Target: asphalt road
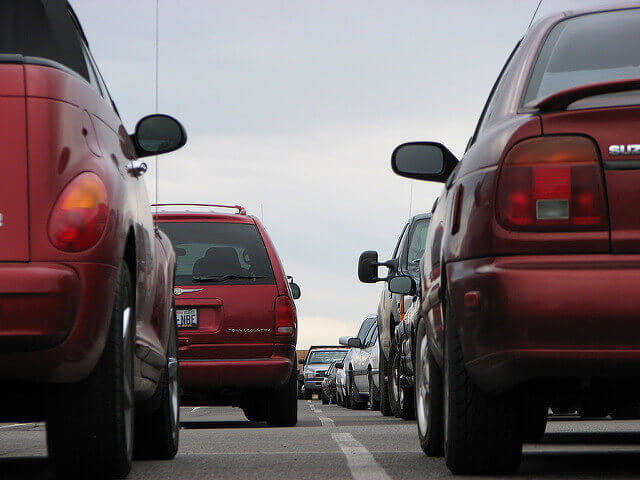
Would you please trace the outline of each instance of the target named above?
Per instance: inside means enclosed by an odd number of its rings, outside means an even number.
[[[364,480],[452,478],[441,459],[428,459],[418,447],[415,423],[381,416],[378,412],[356,411],[301,400],[299,404],[299,422],[296,428],[268,428],[263,424],[254,424],[246,420],[241,410],[233,408],[182,408],[181,451],[173,461],[135,463],[129,479],[235,479],[349,479]],[[557,418],[550,421],[542,444],[525,446],[525,456],[518,474],[510,478],[563,479],[640,479],[640,421],[580,421],[570,418]],[[45,431],[43,424],[1,424],[0,429],[0,480],[53,479],[46,457]]]

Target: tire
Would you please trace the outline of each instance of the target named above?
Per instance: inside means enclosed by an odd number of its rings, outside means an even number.
[[[305,388],[304,392],[303,397],[305,400],[309,400],[312,399],[312,392],[309,391]]]
[[[349,396],[348,400],[349,402],[349,408],[355,410],[360,410],[366,408],[366,401],[362,401],[361,396],[355,384],[354,375],[352,371],[349,377]]]
[[[547,426],[548,412],[549,408],[547,404],[536,403],[532,405],[528,405],[523,409],[522,416],[522,434],[523,442],[528,443],[539,443],[544,435]]]
[[[266,412],[266,419],[269,426],[274,427],[288,427],[295,426],[297,422],[297,415],[298,405],[296,391],[296,378],[293,371],[285,385],[272,391],[268,398]]]
[[[107,340],[102,354],[96,366],[86,379],[79,383],[53,386],[47,402],[47,440],[49,455],[59,478],[124,478],[131,469],[134,446],[134,419],[135,412],[133,372],[135,329],[134,297],[131,277],[127,265],[123,263],[119,272]]]
[[[390,408],[392,413],[396,418],[401,418],[399,400],[400,393],[399,378],[399,353],[392,347],[391,354],[390,370],[388,378],[388,393]]]
[[[444,453],[444,428],[443,377],[440,369],[429,349],[425,322],[420,322],[416,337],[416,351],[415,386],[414,390],[419,441],[421,447],[427,456],[434,457],[442,457]]]
[[[266,406],[265,404],[255,404],[243,406],[242,410],[249,421],[257,423],[266,421],[267,417]]]
[[[381,351],[379,362],[380,362],[379,369],[379,379],[380,401],[380,411],[383,416],[389,416],[393,415],[389,401],[389,390],[388,379],[389,375],[388,372],[389,368],[388,366],[388,362],[383,353]]]
[[[323,390],[321,394],[321,400],[323,405],[325,405],[329,404],[329,399],[328,399],[326,394],[324,390]]]
[[[614,420],[625,420],[640,419],[640,407],[636,406],[623,406],[625,407],[620,407],[613,409],[610,413],[611,418]]]
[[[368,376],[369,392],[369,398],[368,402],[370,411],[375,411],[380,410],[380,402],[379,397],[374,384],[373,377],[370,372]]]
[[[518,397],[510,392],[498,395],[489,395],[478,388],[467,374],[454,319],[447,301],[445,318],[444,393],[445,417],[444,423],[445,451],[446,464],[454,474],[508,474],[516,471],[521,461],[522,453],[522,431],[519,410],[520,403]]]
[[[396,376],[394,382],[397,388],[397,416],[402,419],[407,420],[415,420],[414,395],[413,389],[409,388],[406,389],[401,386],[400,381],[400,356],[399,352],[396,356],[397,361],[397,365],[394,369],[394,373]]]
[[[603,418],[607,416],[608,412],[606,406],[599,404],[595,402],[585,401],[578,407],[577,412],[581,419],[592,419]]]
[[[135,458],[161,460],[166,460],[174,458],[178,451],[180,422],[179,417],[180,410],[179,393],[179,383],[177,325],[175,317],[175,305],[172,305],[172,321],[167,353],[167,365],[162,373],[156,394],[158,398],[158,405],[153,411],[142,413],[136,416],[135,434]]]
[[[344,403],[343,396],[340,389],[337,392],[337,404],[342,407],[344,407]]]

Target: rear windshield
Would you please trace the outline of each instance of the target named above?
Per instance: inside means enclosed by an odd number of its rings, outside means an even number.
[[[245,285],[252,284],[276,284],[269,257],[261,236],[256,226],[252,224],[206,222],[160,222],[160,228],[172,241],[177,257],[176,285],[199,284]]]
[[[564,90],[589,84],[626,79],[640,78],[640,9],[591,14],[569,19],[561,22],[552,29],[541,50],[530,79],[524,98],[523,105]],[[622,95],[632,99],[630,103],[637,103],[638,91]],[[620,101],[621,94],[611,96]]]
[[[347,352],[342,350],[335,350],[321,351],[312,351],[309,356],[307,363],[310,364],[326,364],[330,363],[334,361],[339,361],[343,360]]]

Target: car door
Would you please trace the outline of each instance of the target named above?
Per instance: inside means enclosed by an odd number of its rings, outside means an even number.
[[[356,386],[361,393],[368,392],[368,364],[374,337],[377,337],[377,325],[373,325],[366,336],[363,344],[363,348],[359,349],[357,356],[356,366],[354,368],[354,372],[356,372]]]

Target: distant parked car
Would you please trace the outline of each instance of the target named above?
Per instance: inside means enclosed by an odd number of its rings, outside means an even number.
[[[128,134],[96,64],[79,21],[67,0],[19,0],[2,2],[2,33],[0,37],[0,102],[2,170],[0,177],[0,343],[1,421],[46,421],[48,453],[58,478],[124,478],[130,470],[134,456],[170,460],[178,451],[179,421],[176,330],[172,296],[175,255],[167,236],[155,231],[143,175],[148,167],[142,159],[175,150],[186,144],[186,131],[176,120],[164,115],[151,115],[139,121],[133,135]],[[117,42],[118,33],[112,31],[112,41]]]
[[[346,400],[346,375],[343,362],[338,362],[335,367],[336,377],[336,386],[337,404],[340,406],[347,407]]]
[[[350,337],[346,336],[339,339],[339,343],[343,345],[348,345],[350,348],[343,361],[345,375],[343,389],[347,407],[353,409],[361,409],[367,406],[371,389],[373,388],[375,392],[376,387],[372,378],[373,373],[368,363],[370,352],[374,347],[377,349],[377,328],[375,315],[370,315],[364,319],[356,337]],[[376,399],[374,395],[373,401],[375,406]]]
[[[308,351],[306,358],[301,362],[304,366],[303,371],[304,381],[303,394],[305,399],[311,399],[313,394],[316,393],[320,396],[322,393],[322,383],[325,377],[326,372],[333,361],[342,361],[348,350],[340,346],[311,346]]]
[[[336,367],[335,369],[337,363],[343,363],[340,361],[334,360],[331,364],[325,375],[325,377],[322,383],[322,390],[321,399],[323,404],[332,404],[337,403],[336,386]]]
[[[554,14],[535,23],[514,49],[496,81],[461,161],[439,142],[414,142],[401,145],[392,153],[392,169],[401,176],[443,183],[427,234],[427,247],[421,267],[421,316],[416,335],[416,398],[420,445],[428,455],[443,455],[453,474],[503,474],[515,471],[521,462],[523,440],[543,436],[549,405],[575,407],[587,415],[639,408],[637,388],[640,377],[640,297],[637,292],[640,279],[640,216],[638,212],[640,171],[640,61],[638,46],[640,8],[636,5],[590,7]],[[393,290],[410,295],[415,288],[413,277],[405,276],[405,288]]]
[[[166,233],[173,243],[177,256],[175,299],[178,325],[180,369],[184,401],[193,405],[228,405],[241,406],[250,421],[267,421],[270,426],[294,426],[297,421],[297,380],[296,357],[297,320],[294,302],[300,295],[300,288],[294,283],[288,282],[274,246],[260,221],[238,206],[200,205],[160,205],[156,218],[160,229]],[[238,213],[220,213],[219,208],[233,209]]]
[[[358,265],[358,271],[359,279],[365,283],[373,283],[381,281],[385,281],[381,294],[377,312],[379,337],[381,354],[379,375],[380,393],[380,409],[383,415],[400,415],[399,396],[399,391],[396,385],[390,385],[397,377],[400,363],[399,348],[394,336],[396,326],[400,323],[411,303],[411,297],[392,293],[389,289],[386,280],[395,275],[410,275],[416,282],[419,277],[418,263],[422,257],[425,246],[427,229],[431,218],[431,214],[420,214],[414,216],[404,227],[398,239],[391,259],[381,264],[378,260],[378,253],[374,251],[366,251],[361,254]],[[388,268],[388,276],[384,278],[378,278],[378,266],[384,266]]]

